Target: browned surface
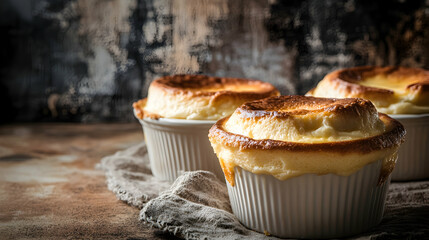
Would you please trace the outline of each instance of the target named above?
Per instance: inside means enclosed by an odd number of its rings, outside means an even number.
[[[269,96],[276,95],[278,92],[276,88],[269,83],[263,82],[259,80],[255,80],[239,78],[213,77],[204,75],[174,75],[172,76],[167,76],[157,79],[151,83],[152,86],[175,92],[186,93],[194,93],[198,90],[198,95],[210,96],[219,94],[219,91],[223,91],[227,94],[244,95],[251,93],[256,95]],[[252,91],[241,91],[239,86],[252,87]],[[238,90],[232,90],[227,87],[235,86]]]
[[[157,79],[150,84],[151,89],[156,88],[168,93],[170,95],[178,95],[187,96],[187,100],[192,102],[196,98],[204,97],[210,100],[211,103],[217,102],[217,104],[228,104],[231,102],[239,100],[235,103],[237,107],[244,102],[274,96],[280,95],[279,91],[275,88],[272,84],[257,80],[234,78],[214,77],[202,75],[181,75],[165,76]],[[158,119],[162,117],[161,115],[148,111],[144,109],[149,99],[149,102],[154,99],[158,99],[162,96],[149,94],[148,99],[146,98],[133,103],[133,107],[137,117],[141,119],[146,118]]]
[[[348,96],[361,97],[369,99],[372,97],[379,98],[389,98],[393,97],[394,91],[387,89],[383,86],[375,87],[371,87],[360,85],[360,82],[365,81],[365,79],[376,76],[381,76],[385,79],[386,83],[393,82],[404,82],[408,84],[403,91],[407,91],[411,94],[417,94],[426,99],[424,96],[429,94],[429,71],[419,68],[412,68],[392,66],[387,67],[365,66],[361,66],[361,67],[347,68],[332,72],[325,76],[322,81],[328,81],[331,83],[332,87],[341,89],[346,92]],[[312,89],[309,93],[312,93]]]
[[[314,143],[296,142],[292,142],[269,139],[254,139],[250,137],[229,132],[223,128],[224,124],[228,121],[229,117],[221,119],[214,124],[209,131],[209,138],[211,142],[219,142],[226,146],[239,148],[242,150],[252,149],[261,150],[275,150],[295,152],[326,152],[339,153],[341,154],[354,152],[363,154],[388,148],[398,147],[404,140],[406,131],[400,123],[384,114],[379,113],[379,116],[386,126],[386,131],[382,134],[370,137],[357,139],[331,142]]]
[[[229,100],[236,98],[245,100],[247,101],[264,98],[272,96],[278,96],[280,93],[272,84],[258,80],[236,78],[214,77],[202,75],[175,75],[171,76],[167,76],[157,79],[150,84],[151,88],[159,88],[172,94],[177,94],[186,95],[192,97],[208,97],[212,98],[212,101]]]
[[[143,136],[140,125],[134,124],[105,124],[89,125],[67,124],[35,124],[33,125],[18,125],[0,126],[0,239],[74,239],[79,238],[118,239],[163,239],[171,237],[142,224],[138,220],[139,210],[117,200],[113,193],[107,189],[103,172],[94,168],[101,158],[143,140]]]
[[[236,110],[244,118],[250,118],[268,116],[274,116],[277,118],[282,117],[286,118],[291,116],[300,115],[310,115],[316,113],[330,114],[334,113],[337,115],[347,115],[358,118],[363,115],[372,114],[376,114],[377,111],[374,105],[368,100],[356,98],[323,98],[307,96],[293,95],[288,95],[286,96],[279,96],[266,98],[245,103]]]
[[[413,68],[394,66],[383,67],[371,66],[363,66],[359,67],[347,68],[334,72],[336,73],[331,73],[326,77],[334,79],[340,79],[345,81],[359,84],[360,81],[365,81],[366,78],[377,76],[382,76],[388,81],[398,81],[412,83],[416,83],[420,85],[428,84],[427,83],[429,80],[429,72],[423,69],[419,68]],[[381,85],[380,88],[384,88]]]
[[[135,112],[135,115],[140,119],[147,118],[156,119],[163,118],[160,115],[152,113],[149,112],[144,110],[144,108],[147,102],[147,98],[143,98],[145,99],[138,100],[138,101],[133,103],[133,105],[132,105]]]

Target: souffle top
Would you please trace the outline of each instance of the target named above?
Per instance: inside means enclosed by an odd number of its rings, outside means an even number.
[[[341,98],[352,97],[357,97],[367,99],[373,102],[379,111],[388,114],[414,114],[429,113],[429,71],[418,68],[392,67],[384,67],[364,66],[362,67],[348,68],[332,72],[324,77],[314,89],[310,90],[307,94],[308,96]]]
[[[299,96],[279,96],[248,102],[239,107],[231,116],[221,119],[210,129],[209,138],[221,164],[227,180],[234,185],[234,167],[240,167],[248,171],[259,174],[269,174],[281,180],[309,173],[318,174],[326,174],[331,173],[344,176],[352,174],[364,166],[377,160],[383,160],[383,166],[380,175],[380,181],[384,181],[392,171],[396,161],[396,152],[405,134],[403,126],[397,121],[384,114],[378,113],[373,104],[367,100],[356,98],[333,99]]]
[[[136,114],[140,119],[147,118],[166,118],[196,120],[217,120],[233,113],[235,109],[245,102],[258,99],[279,95],[279,91],[271,84],[257,80],[234,78],[229,78],[213,77],[201,75],[175,75],[160,78],[152,82],[149,88],[148,97],[133,104]]]

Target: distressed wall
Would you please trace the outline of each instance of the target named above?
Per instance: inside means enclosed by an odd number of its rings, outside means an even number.
[[[66,121],[89,122],[112,121],[134,121],[130,103],[144,96],[151,81],[158,76],[177,73],[202,73],[211,75],[255,78],[270,82],[277,86],[283,94],[302,94],[312,87],[327,73],[337,68],[361,65],[399,65],[429,68],[429,0],[366,1],[362,0],[337,1],[297,0],[290,1],[256,0],[245,1],[229,0],[131,0],[127,1],[115,0],[6,0],[0,2],[1,61],[0,70],[0,94],[1,122],[32,121]]]

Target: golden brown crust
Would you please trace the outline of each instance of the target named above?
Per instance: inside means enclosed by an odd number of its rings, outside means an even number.
[[[144,115],[144,113],[143,109],[147,101],[147,98],[143,98],[145,99],[142,99],[138,101],[133,103],[133,105],[132,105],[135,112],[135,114],[139,119],[143,119]]]
[[[258,172],[267,172],[283,178],[291,175],[290,170],[320,174],[333,173],[342,173],[353,170],[357,170],[356,166],[374,161],[383,156],[383,165],[380,171],[379,183],[385,182],[395,165],[397,148],[402,143],[405,133],[404,127],[397,121],[384,114],[377,112],[375,107],[370,101],[356,98],[335,99],[298,96],[279,96],[245,103],[235,111],[233,115],[220,120],[209,130],[209,137],[218,156],[227,181],[234,186],[234,167],[238,166]],[[344,157],[345,163],[341,160],[327,170],[324,163],[319,162],[319,157],[328,163],[332,160]],[[320,131],[323,141],[307,141],[306,136],[317,137]],[[302,155],[304,161],[300,167],[299,162],[288,162],[292,159],[299,160]],[[352,132],[353,138],[335,138],[336,134],[343,137]],[[238,155],[245,157],[236,159],[229,151],[233,151]],[[338,127],[334,121],[342,122]],[[257,159],[251,158],[257,154]],[[360,128],[365,132],[358,132]],[[281,176],[278,171],[283,171]],[[246,127],[240,130],[240,126]],[[273,157],[278,159],[271,161]],[[310,165],[313,169],[309,170]]]
[[[348,68],[332,72],[325,76],[323,80],[319,82],[317,86],[309,91],[306,95],[321,97],[331,97],[342,98],[357,97],[367,99],[372,101],[380,112],[391,114],[420,114],[429,112],[429,71],[418,68],[411,68],[390,66],[388,67],[364,66],[360,67]]]
[[[429,71],[418,68],[410,68],[394,66],[383,67],[369,66],[362,66],[360,67],[348,68],[336,71],[333,72],[325,76],[324,80],[329,81],[335,86],[340,88],[344,91],[356,96],[362,96],[366,95],[369,96],[373,95],[381,97],[392,97],[394,93],[392,90],[386,89],[381,86],[379,87],[371,87],[360,85],[361,82],[368,78],[379,76],[388,76],[396,78],[403,82],[405,81],[409,84],[405,84],[405,90],[426,92],[424,93],[429,95]]]
[[[191,94],[194,96],[214,96],[215,98],[219,98],[223,96],[236,96],[241,98],[256,99],[277,95],[278,91],[275,87],[270,84],[258,80],[254,80],[237,78],[213,77],[204,75],[174,75],[172,76],[168,76],[162,77],[152,82],[151,85],[158,88],[178,94]],[[255,86],[255,89],[251,91],[237,91],[229,90],[224,86],[250,86],[248,85]]]
[[[223,125],[227,121],[229,117],[223,118],[213,125],[209,132],[209,137],[218,139],[218,141],[225,145],[242,149],[275,150],[282,150],[298,152],[304,152],[308,151],[315,152],[326,152],[349,153],[351,152],[366,153],[374,151],[398,146],[403,140],[405,133],[404,127],[398,122],[384,114],[379,113],[379,117],[385,124],[388,130],[382,134],[376,136],[354,140],[319,143],[311,143],[289,142],[277,140],[267,139],[258,140],[245,136],[228,132],[223,129]]]
[[[343,99],[327,98],[319,98],[306,96],[292,95],[287,96],[272,97],[245,103],[236,110],[243,118],[251,117],[261,117],[270,115],[273,116],[283,118],[291,116],[311,114],[323,112],[327,114],[334,113],[338,115],[356,115],[356,118],[360,116],[362,111],[375,111],[375,108],[370,101],[358,98],[347,98]]]
[[[152,82],[149,88],[147,99],[143,99],[133,104],[137,117],[141,119],[146,118],[167,118],[182,119],[205,120],[217,120],[232,113],[236,108],[244,102],[279,95],[279,91],[272,85],[258,80],[212,77],[201,75],[173,75],[160,78]]]
[[[132,105],[135,111],[135,115],[140,119],[146,118],[157,119],[161,118],[163,117],[157,114],[152,113],[148,113],[150,112],[144,110],[144,106],[146,105],[147,99],[148,98],[145,98],[133,103],[133,105]]]

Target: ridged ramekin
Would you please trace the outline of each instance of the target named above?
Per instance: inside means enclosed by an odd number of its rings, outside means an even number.
[[[392,174],[392,181],[403,181],[427,179],[429,178],[429,114],[405,114],[403,115],[389,115],[393,118],[399,121],[405,128],[407,132],[405,138],[405,142],[400,146],[398,160],[395,168]]]
[[[156,119],[145,118],[144,120],[137,118],[142,125],[149,156],[152,174],[159,179],[172,182],[185,171],[205,170],[213,172],[220,179],[224,179],[223,173],[220,167],[219,162],[210,144],[208,137],[208,132],[210,128],[216,121],[195,120],[169,119],[164,118]]]
[[[333,238],[351,236],[365,231],[378,224],[382,219],[387,191],[390,181],[390,177],[382,184],[377,186],[382,164],[381,159],[364,167],[350,176],[340,176],[332,174],[324,175],[307,174],[285,180],[279,180],[270,175],[254,174],[237,167],[235,169],[235,186],[227,184],[232,210],[242,224],[249,228],[263,233],[286,238]]]

